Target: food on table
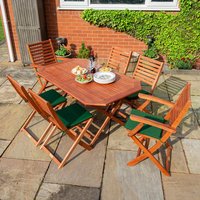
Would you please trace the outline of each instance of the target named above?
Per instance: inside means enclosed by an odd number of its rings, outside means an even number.
[[[88,70],[87,69],[82,67],[78,65],[77,67],[76,65],[76,67],[72,69],[72,73],[76,75],[81,75],[87,73]]]
[[[93,80],[93,76],[90,74],[85,74],[81,75],[77,75],[75,79],[77,82],[82,83],[87,83],[92,81]]]
[[[105,67],[102,67],[98,70],[101,72],[108,72],[112,71],[112,68],[104,66]]]

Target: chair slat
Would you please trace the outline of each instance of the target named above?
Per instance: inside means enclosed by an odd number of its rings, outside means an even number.
[[[107,63],[107,67],[110,67],[115,69],[125,74],[126,72],[131,58],[132,52],[130,51],[125,50],[118,47],[113,47],[111,50],[109,58]]]
[[[144,56],[140,55],[135,69],[133,75],[134,78],[137,79],[138,79],[145,83],[150,85],[151,87],[151,91],[153,91],[154,90],[159,77],[163,67],[163,62],[160,62],[156,60],[148,58]]]

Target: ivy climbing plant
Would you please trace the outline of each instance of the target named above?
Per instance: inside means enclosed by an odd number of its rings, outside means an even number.
[[[81,17],[86,21],[94,25],[101,27],[107,27],[113,29],[117,31],[124,32],[142,41],[147,42],[147,36],[150,35],[154,37],[155,41],[155,45],[161,54],[166,55],[168,62],[173,65],[177,60],[186,59],[193,61],[200,56],[200,0],[180,0],[180,12],[176,13],[162,12],[147,12],[141,11],[119,10],[98,10],[88,9],[83,11]]]

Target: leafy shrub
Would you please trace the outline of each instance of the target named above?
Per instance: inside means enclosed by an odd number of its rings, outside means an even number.
[[[81,48],[79,50],[77,57],[80,58],[89,58],[90,50],[89,49],[85,47],[85,43],[83,42],[82,41]]]
[[[145,53],[143,55],[150,58],[154,58],[158,57],[158,52],[155,46],[156,45],[154,45],[150,46],[147,50],[142,51]]]
[[[64,45],[60,45],[58,50],[55,51],[55,54],[58,56],[65,56],[69,54],[70,52],[66,49]]]
[[[89,22],[94,25],[98,26],[111,28],[117,31],[124,32],[130,35],[147,43],[147,35],[152,35],[155,39],[155,47],[161,54],[165,54],[169,63],[173,66],[177,59],[179,60],[184,57],[193,60],[200,57],[200,11],[200,0],[180,0],[181,12],[174,14],[162,12],[146,12],[140,11],[118,10],[97,10],[89,9],[82,12],[82,17],[85,21]]]
[[[192,64],[190,60],[187,60],[183,59],[181,60],[177,60],[175,63],[175,67],[179,69],[192,69]]]

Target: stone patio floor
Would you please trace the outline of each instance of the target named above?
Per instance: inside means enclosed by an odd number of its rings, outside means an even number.
[[[27,88],[32,88],[36,91],[40,90],[35,75],[32,69],[13,66],[6,67],[4,64],[0,69],[0,159],[0,199],[18,200],[30,200],[34,199],[39,200],[154,200],[200,200],[200,194],[200,101],[200,74],[192,74],[162,75],[156,88],[155,95],[169,100],[174,100],[187,81],[191,82],[192,86],[191,91],[192,107],[178,129],[176,134],[171,137],[171,142],[173,146],[171,169],[171,177],[164,176],[160,172],[150,160],[146,160],[134,167],[128,167],[126,163],[136,155],[136,147],[128,137],[125,129],[116,124],[112,123],[99,140],[93,150],[87,151],[80,147],[77,148],[64,168],[60,170],[43,151],[35,147],[31,141],[24,133],[19,131],[24,122],[31,110],[19,97],[6,79],[5,75],[10,74],[17,80]],[[51,143],[52,147],[62,156],[66,151],[71,141],[65,136],[58,132]],[[45,129],[47,124],[40,116],[36,116],[30,125],[30,129],[35,133],[40,133]],[[153,104],[154,113],[162,115],[166,109],[158,105]],[[96,123],[101,123],[102,118],[97,116]],[[159,159],[162,160],[162,155],[158,153]]]

